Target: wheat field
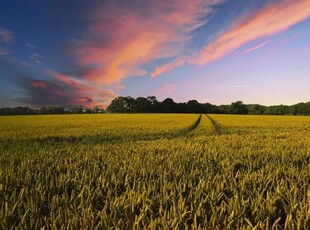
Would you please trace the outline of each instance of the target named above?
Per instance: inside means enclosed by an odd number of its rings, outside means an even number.
[[[187,114],[94,114],[88,115],[2,116],[0,122],[0,229],[309,229],[310,223],[310,117],[286,116],[254,116]]]

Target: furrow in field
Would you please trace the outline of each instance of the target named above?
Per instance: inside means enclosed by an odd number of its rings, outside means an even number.
[[[121,133],[112,135],[108,133],[102,134],[104,133],[98,134],[90,134],[78,136],[56,136],[36,137],[24,139],[0,140],[1,145],[5,148],[9,148],[12,143],[18,144],[37,145],[45,145],[50,144],[54,145],[65,144],[75,144],[79,143],[96,144],[112,144],[128,142],[145,141],[149,141],[163,139],[172,139],[186,136],[188,134],[193,132],[199,125],[202,117],[201,113],[196,121],[191,125],[182,129],[178,130],[170,131],[166,133],[159,132],[153,133],[134,133],[130,135],[125,135],[125,136]]]
[[[185,135],[195,130],[199,125],[201,121],[202,115],[201,113],[198,118],[195,122],[194,124],[180,132],[180,135]]]
[[[212,131],[216,134],[222,134],[226,133],[226,131],[223,127],[223,126],[218,123],[215,119],[206,114],[205,115],[211,122],[214,128],[214,131]]]

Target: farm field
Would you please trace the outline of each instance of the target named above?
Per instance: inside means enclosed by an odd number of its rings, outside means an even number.
[[[94,114],[86,115],[0,116],[0,229],[196,229],[309,229],[310,223],[310,117],[288,116],[255,116],[188,114]]]

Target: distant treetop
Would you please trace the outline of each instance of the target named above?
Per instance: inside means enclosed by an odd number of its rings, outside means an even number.
[[[47,106],[34,109],[27,107],[3,108],[0,107],[0,115],[18,115],[41,114],[70,114],[93,113],[172,113],[197,113],[220,114],[240,114],[263,115],[310,115],[310,101],[289,106],[285,105],[267,106],[256,104],[245,104],[241,101],[232,102],[230,105],[221,105],[219,106],[208,103],[200,103],[196,100],[190,100],[187,102],[176,103],[171,97],[159,102],[155,96],[141,97],[135,98],[128,96],[120,96],[115,98],[105,110],[98,107],[88,108],[81,105],[78,105],[67,108],[58,105],[54,106]]]

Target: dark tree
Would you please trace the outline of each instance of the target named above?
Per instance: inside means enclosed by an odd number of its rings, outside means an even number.
[[[148,96],[147,99],[150,103],[151,107],[150,108],[150,112],[160,112],[159,109],[159,104],[160,104],[155,96]]]
[[[257,104],[251,104],[253,105],[249,105],[247,106],[248,114],[255,115],[260,115],[264,114],[265,110],[265,106],[264,106]]]
[[[231,113],[231,106],[229,105],[222,105],[218,106],[218,107],[220,115],[221,114],[227,114]]]
[[[202,104],[204,114],[205,113],[213,114],[220,113],[220,108],[219,110],[218,106],[210,104],[211,103],[204,103],[206,104]]]
[[[202,113],[235,114],[247,114],[260,115],[264,114],[277,115],[310,115],[310,101],[289,106],[285,105],[265,106],[257,104],[252,104],[246,105],[241,101],[234,102],[229,105],[221,105],[219,106],[208,103],[201,104],[196,100],[190,100],[186,103],[176,103],[170,97],[161,102],[158,101],[155,96],[141,97],[136,98],[120,96],[112,100],[111,104],[107,108],[106,112],[125,113]],[[77,105],[66,109],[62,106],[55,105],[50,105],[35,109],[20,106],[12,108],[7,107],[7,108],[0,107],[0,115],[19,115],[42,114],[60,114],[99,113],[105,112],[105,110],[98,107],[93,107],[93,109],[87,108],[81,105]]]
[[[173,100],[173,99],[170,98],[166,98],[165,100],[161,102],[160,106],[161,110],[161,112],[168,113],[175,113],[177,108],[176,109],[176,104]]]
[[[84,112],[85,107],[81,105],[76,105],[78,106],[71,107],[68,109],[69,113],[76,114],[80,114]]]
[[[246,114],[248,113],[246,105],[244,105],[242,101],[239,101],[231,103],[230,109],[230,113],[233,114]]]
[[[95,113],[99,113],[101,109],[97,106],[94,106],[92,110],[94,114]]]
[[[146,112],[151,112],[151,106],[152,106],[150,101],[146,98],[142,97],[138,97],[135,102],[134,112],[139,112],[137,113]]]
[[[187,107],[187,112],[190,113],[203,113],[204,111],[204,110],[201,104],[196,100],[190,100],[186,103]]]
[[[111,112],[122,113],[127,113],[134,112],[135,105],[136,100],[134,98],[130,97],[124,97],[120,96],[112,100],[111,104],[107,107],[107,111]]]
[[[49,107],[45,108],[45,112],[48,114],[62,114],[66,111],[65,110],[63,106],[47,106]],[[43,106],[42,108],[44,108]]]

